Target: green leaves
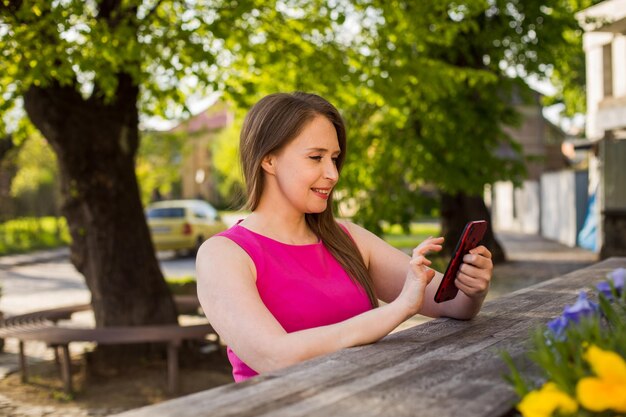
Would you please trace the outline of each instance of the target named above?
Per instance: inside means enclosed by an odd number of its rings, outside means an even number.
[[[214,2],[209,6],[204,2],[158,1],[128,1],[97,4],[80,0],[53,2],[46,0],[35,0],[28,2],[7,1],[1,10],[0,44],[3,58],[0,62],[1,108],[8,109],[19,105],[18,98],[32,86],[45,87],[53,83],[73,87],[87,99],[92,98],[109,102],[116,99],[120,74],[130,75],[135,85],[142,86],[141,109],[149,115],[171,116],[184,107],[187,97],[193,93],[206,93],[215,89],[220,81],[219,70],[216,64],[218,56],[223,55],[222,46],[224,42],[213,30],[223,26],[222,34],[227,38],[241,17],[253,6],[253,2],[242,2],[234,9],[229,1]]]
[[[20,98],[31,86],[59,85],[72,87],[86,99],[109,104],[118,98],[120,75],[127,74],[140,89],[139,108],[143,114],[175,119],[188,112],[189,97],[203,97],[216,90],[246,109],[262,96],[275,91],[304,90],[321,94],[342,110],[349,128],[349,160],[340,183],[350,197],[359,199],[361,209],[356,220],[377,231],[379,218],[406,224],[422,210],[434,188],[451,193],[462,191],[478,195],[485,184],[504,179],[520,180],[525,175],[519,148],[506,134],[505,126],[514,126],[519,120],[511,104],[525,87],[518,79],[528,74],[559,79],[557,100],[564,100],[572,111],[582,109],[580,84],[584,78],[580,32],[572,13],[594,2],[559,0],[548,7],[538,0],[467,0],[462,2],[353,0],[349,1],[302,1],[220,0],[209,3],[171,0],[129,0],[100,3],[78,0],[21,2],[4,0],[0,9],[0,59],[1,113],[0,134],[16,129],[15,117],[7,117],[21,107]],[[513,149],[506,158],[501,150]]]
[[[509,136],[506,129],[517,126],[520,120],[513,105],[524,104],[528,89],[520,77],[533,74],[540,78],[547,76],[558,57],[552,50],[573,53],[571,40],[562,38],[575,26],[574,12],[582,5],[572,7],[567,0],[553,4],[549,14],[541,2],[508,0],[494,1],[471,0],[458,3],[443,3],[435,1],[392,1],[357,1],[357,10],[365,16],[376,16],[374,27],[364,27],[348,52],[350,67],[354,69],[371,105],[357,110],[346,110],[347,119],[360,112],[351,135],[349,159],[341,184],[350,190],[347,195],[359,195],[360,190],[372,191],[360,199],[361,207],[356,218],[372,230],[379,230],[377,223],[381,218],[406,225],[413,214],[423,210],[424,194],[434,187],[448,193],[463,192],[480,196],[485,184],[507,179],[519,183],[525,174],[521,149]],[[583,56],[581,48],[575,56]]]
[[[142,135],[140,148],[137,158],[135,171],[140,185],[141,197],[144,206],[151,201],[152,193],[157,190],[162,196],[166,196],[175,191],[180,191],[180,174],[184,157],[189,155],[191,150],[184,132],[146,132]]]
[[[19,168],[16,175],[11,184],[11,193],[12,197],[18,197],[23,194],[35,191],[43,185],[53,185],[56,181],[57,174],[56,158],[46,140],[39,135],[32,135],[21,147],[16,157],[16,164]]]

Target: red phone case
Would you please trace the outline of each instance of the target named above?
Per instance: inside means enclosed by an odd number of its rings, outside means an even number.
[[[463,260],[464,255],[477,246],[482,239],[487,228],[487,222],[483,220],[473,221],[467,223],[457,244],[452,257],[447,267],[442,280],[438,288],[434,298],[435,302],[439,303],[454,299],[458,293],[458,289],[454,283],[456,277]]]

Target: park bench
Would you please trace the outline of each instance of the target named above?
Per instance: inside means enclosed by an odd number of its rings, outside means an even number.
[[[204,339],[207,335],[216,333],[209,323],[185,326],[172,325],[123,326],[96,328],[60,326],[58,322],[62,320],[69,320],[74,313],[90,310],[92,305],[82,304],[33,312],[6,318],[0,322],[0,338],[16,338],[19,343],[19,359],[22,382],[27,382],[27,362],[25,352],[25,341],[44,342],[54,349],[55,359],[59,364],[65,392],[72,393],[72,381],[69,345],[75,342],[93,342],[103,345],[150,343],[167,343],[168,391],[174,395],[178,390],[178,349],[183,340]],[[198,313],[199,303],[196,296],[176,296],[175,300],[179,314]]]
[[[509,372],[501,353],[506,350],[527,377],[537,380],[539,373],[525,359],[532,330],[560,314],[566,304],[573,304],[580,290],[587,290],[605,278],[606,273],[618,267],[626,267],[626,258],[613,258],[594,265],[487,302],[478,316],[468,322],[441,318],[392,334],[375,344],[347,349],[278,371],[266,373],[239,384],[231,384],[123,413],[116,417],[167,417],[274,416],[278,417],[301,416],[373,416],[494,417],[511,416],[516,399],[514,391],[502,377]]]

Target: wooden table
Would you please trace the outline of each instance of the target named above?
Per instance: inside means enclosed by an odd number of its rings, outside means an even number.
[[[606,273],[618,267],[626,267],[626,258],[613,258],[594,265],[510,294],[486,303],[479,315],[471,321],[439,319],[393,334],[372,345],[347,349],[276,372],[262,375],[240,384],[232,384],[123,413],[120,417],[283,416],[432,416],[503,416],[510,412],[517,397],[502,377],[508,372],[500,353],[506,349],[517,363],[525,363],[522,357],[528,346],[529,334],[536,327],[559,315],[566,304],[574,303],[580,290],[588,289],[605,278]],[[524,373],[536,376],[531,366]]]

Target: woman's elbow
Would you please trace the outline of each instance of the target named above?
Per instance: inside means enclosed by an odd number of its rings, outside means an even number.
[[[471,312],[473,313],[468,313],[456,315],[455,317],[451,317],[457,320],[467,321],[472,319],[476,316],[478,312]]]
[[[464,320],[464,321],[473,319],[480,311],[480,307],[476,308],[468,309],[456,309],[452,311],[448,314],[444,314],[444,316],[458,320]]]
[[[285,348],[276,344],[263,348],[258,346],[255,352],[251,356],[248,365],[258,373],[266,373],[282,369],[301,362],[306,359],[301,357],[294,349]]]

